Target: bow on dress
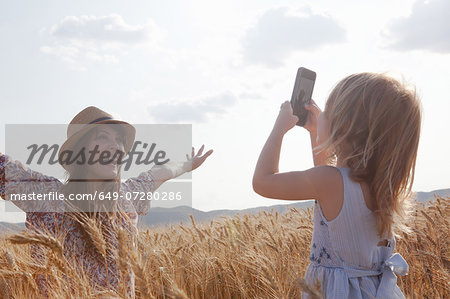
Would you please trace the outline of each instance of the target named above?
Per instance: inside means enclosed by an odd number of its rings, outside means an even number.
[[[347,274],[349,278],[354,278],[368,276],[376,276],[381,274],[381,280],[375,298],[384,298],[382,299],[398,297],[399,296],[404,298],[404,296],[402,295],[395,296],[395,289],[397,285],[397,276],[394,274],[402,275],[402,276],[407,274],[409,270],[409,267],[406,261],[399,253],[396,253],[391,255],[388,259],[386,259],[379,271],[373,270],[369,270],[350,268],[345,268]]]
[[[409,267],[406,261],[399,253],[395,253],[385,261],[382,267],[381,271],[382,276],[380,284],[378,288],[376,298],[389,298],[394,293],[394,289],[396,285],[397,279],[395,274],[402,275],[407,275],[408,271],[409,271]]]

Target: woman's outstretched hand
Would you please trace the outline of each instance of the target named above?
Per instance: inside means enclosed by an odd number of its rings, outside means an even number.
[[[204,145],[202,145],[202,146],[197,153],[196,155],[194,147],[192,147],[192,154],[190,158],[188,154],[186,154],[186,156],[187,160],[192,162],[192,167],[191,171],[197,168],[201,165],[203,164],[203,163],[206,159],[208,157],[212,154],[213,150],[212,149],[207,152],[202,156],[201,155],[203,151],[204,147]]]
[[[296,115],[293,115],[293,110],[290,101],[286,101],[281,104],[281,105],[279,114],[275,123],[274,128],[278,129],[279,130],[284,134],[285,133],[295,126],[299,119]]]
[[[321,111],[321,110],[315,102],[311,99],[311,103],[309,105],[305,104],[305,109],[309,111],[308,112],[307,119],[305,124],[303,127],[311,133],[316,134],[317,132],[317,128],[318,118]]]

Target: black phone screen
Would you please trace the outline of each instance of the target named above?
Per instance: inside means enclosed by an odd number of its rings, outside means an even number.
[[[297,125],[302,126],[306,123],[308,112],[309,111],[304,108],[304,104],[310,104],[312,94],[315,81],[304,77],[300,77],[300,81],[298,87],[298,91],[294,99],[293,104],[293,108],[294,114],[298,116],[299,120]]]

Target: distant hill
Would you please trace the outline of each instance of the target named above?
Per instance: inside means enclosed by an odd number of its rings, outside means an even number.
[[[25,224],[24,222],[17,223],[1,222],[0,223],[0,235],[5,234],[7,234],[19,232],[25,229],[26,229]]]
[[[262,211],[272,211],[281,213],[291,208],[295,208],[299,209],[312,207],[314,202],[312,201],[298,201],[291,204],[284,204],[252,208],[240,210],[215,210],[206,212],[186,206],[182,206],[173,208],[161,208],[159,207],[151,208],[148,214],[143,217],[140,217],[139,222],[139,226],[145,226],[149,227],[161,225],[184,223],[190,223],[191,221],[189,215],[192,214],[196,222],[205,222],[221,216],[233,216],[239,214],[256,214]],[[429,192],[416,192],[417,200],[419,202],[425,202],[429,200],[434,200],[435,198],[434,193],[444,198],[450,195],[450,188],[448,189],[441,189]]]
[[[291,208],[301,209],[313,206],[314,201],[301,201],[286,205],[279,205],[265,206],[240,210],[232,210],[226,209],[209,211],[207,212],[186,206],[182,206],[171,208],[163,208],[157,207],[151,208],[148,214],[140,217],[138,225],[150,227],[157,225],[162,225],[174,223],[174,224],[191,222],[190,215],[192,214],[196,222],[205,222],[221,216],[233,216],[239,214],[256,214],[263,211],[272,211],[281,213]]]
[[[426,202],[426,201],[435,199],[435,198],[434,194],[438,194],[437,195],[442,197],[445,198],[450,196],[450,188],[448,189],[441,189],[428,192],[417,192],[417,201],[420,202]]]
[[[234,210],[226,209],[209,211],[205,212],[188,206],[182,206],[171,208],[152,207],[147,215],[139,217],[139,221],[138,226],[143,227],[141,226],[151,227],[163,225],[185,223],[190,223],[191,221],[189,215],[193,215],[196,222],[205,222],[223,216],[230,216],[246,214],[256,214],[262,211],[272,211],[282,213],[290,208],[295,208],[299,209],[311,207],[313,206],[314,201],[298,201],[291,204],[284,204],[251,208],[240,210]],[[441,189],[428,192],[417,192],[416,194],[418,202],[425,202],[435,199],[435,194],[444,198],[450,197],[450,188],[448,189]],[[2,233],[19,232],[26,227],[23,223],[18,223],[0,222],[0,236]]]

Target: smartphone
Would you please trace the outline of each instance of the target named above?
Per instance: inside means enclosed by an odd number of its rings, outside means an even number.
[[[300,126],[304,126],[306,122],[308,114],[308,110],[304,109],[304,104],[310,104],[313,90],[316,78],[316,74],[315,72],[303,67],[300,67],[297,72],[294,88],[290,103],[293,109],[293,114],[297,116],[299,120],[296,125]]]

